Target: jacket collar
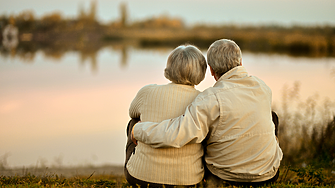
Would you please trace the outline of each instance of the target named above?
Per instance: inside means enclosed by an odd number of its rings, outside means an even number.
[[[237,66],[230,70],[220,77],[214,85],[215,86],[219,83],[223,81],[226,81],[230,79],[240,79],[245,77],[248,76],[247,70],[246,70],[244,66]]]

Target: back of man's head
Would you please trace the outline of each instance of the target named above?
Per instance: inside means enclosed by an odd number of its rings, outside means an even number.
[[[217,77],[220,77],[227,72],[233,68],[240,65],[241,61],[242,55],[241,51],[239,47],[234,41],[226,39],[222,39],[215,41],[209,48],[207,54],[207,61],[215,73]]]

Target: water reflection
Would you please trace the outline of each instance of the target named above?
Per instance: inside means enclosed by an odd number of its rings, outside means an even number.
[[[89,62],[92,72],[96,72],[98,70],[97,59],[97,51],[81,51],[80,56],[80,64],[83,66],[87,60]]]
[[[124,67],[127,65],[128,56],[127,51],[127,47],[126,46],[122,46],[121,52],[122,54],[121,58],[122,56],[121,61],[121,66]]]
[[[60,46],[50,47],[46,47],[41,49],[37,49],[35,45],[31,43],[21,43],[17,49],[15,46],[9,46],[12,44],[7,44],[5,40],[3,41],[8,46],[4,46],[0,52],[0,53],[3,58],[12,58],[16,57],[20,58],[22,63],[30,63],[30,64],[34,63],[34,59],[37,52],[41,51],[45,57],[53,59],[58,61],[52,61],[55,62],[61,62],[61,58],[69,51],[73,51],[79,54],[80,58],[80,66],[84,66],[87,64],[89,64],[92,73],[98,72],[99,66],[98,68],[99,61],[98,63],[97,56],[98,52],[104,48],[109,48],[120,53],[121,58],[120,63],[120,67],[126,67],[128,63],[127,64],[128,58],[128,44],[121,43],[115,44],[104,44],[98,47],[96,46],[83,46],[77,50],[67,50]],[[1,50],[1,45],[0,48]]]

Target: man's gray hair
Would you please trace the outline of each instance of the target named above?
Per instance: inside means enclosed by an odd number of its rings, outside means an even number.
[[[212,68],[215,74],[218,78],[233,68],[240,65],[242,56],[242,53],[239,47],[234,41],[227,39],[222,39],[214,42],[209,48],[207,54],[207,59],[208,63]]]
[[[181,45],[174,49],[169,56],[167,62],[166,68],[164,72],[165,77],[174,83],[179,84],[192,85],[198,85],[205,77],[207,67],[206,60],[204,56],[200,50],[196,47],[192,45]]]

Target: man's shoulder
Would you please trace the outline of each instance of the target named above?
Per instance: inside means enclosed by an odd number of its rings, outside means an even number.
[[[252,78],[256,80],[262,85],[264,85],[268,87],[266,83],[261,79],[256,76],[251,76]]]
[[[196,98],[195,100],[199,100],[197,101],[202,100],[209,99],[213,97],[216,97],[215,94],[217,91],[217,89],[213,87],[210,87],[206,89],[200,93],[199,94]]]
[[[255,76],[249,76],[251,77],[265,90],[268,92],[272,93],[271,88],[261,79]]]

